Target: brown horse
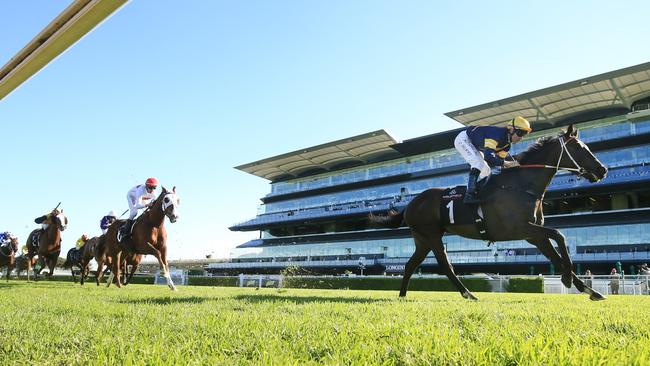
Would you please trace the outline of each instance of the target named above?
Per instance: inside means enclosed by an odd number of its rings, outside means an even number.
[[[16,237],[12,237],[8,243],[4,245],[0,246],[0,268],[7,266],[6,280],[8,281],[11,272],[14,268],[16,263],[16,259],[15,254],[18,250],[18,240]]]
[[[493,241],[526,240],[537,247],[562,273],[562,283],[569,288],[572,282],[580,292],[586,292],[592,300],[603,300],[604,296],[584,284],[573,271],[573,265],[562,233],[555,229],[544,227],[543,207],[542,203],[547,187],[558,170],[570,171],[594,183],[606,177],[607,170],[580,139],[571,124],[566,132],[554,137],[542,138],[516,157],[522,167],[503,170],[501,174],[492,176],[481,194],[481,207],[488,233]],[[369,216],[372,222],[384,227],[396,228],[404,224],[410,227],[415,243],[415,252],[407,263],[399,295],[405,297],[411,275],[432,250],[440,269],[452,282],[464,298],[476,300],[475,296],[465,287],[455,274],[442,242],[442,236],[446,232],[474,239],[482,239],[479,231],[474,224],[460,225],[443,223],[441,211],[443,189],[433,188],[418,194],[401,213],[392,212],[384,216]],[[559,252],[552,246],[551,239],[557,244]],[[462,205],[462,201],[452,201],[454,205]]]
[[[176,212],[179,200],[176,194],[176,186],[170,192],[163,187],[161,194],[152,203],[133,223],[132,234],[120,243],[117,239],[118,231],[125,220],[116,221],[112,224],[105,235],[106,251],[105,256],[111,267],[111,276],[106,286],[110,286],[114,275],[117,287],[121,287],[120,264],[124,255],[135,254],[152,255],[157,258],[164,276],[171,290],[176,290],[170,275],[166,256],[167,252],[166,231],[163,223],[166,215],[172,224],[179,218]]]
[[[63,214],[63,210],[54,209],[50,214],[47,222],[48,226],[46,229],[36,229],[31,232],[27,239],[28,255],[28,282],[29,280],[29,272],[35,263],[35,256],[38,255],[38,260],[42,264],[41,269],[48,265],[49,271],[48,276],[52,276],[61,250],[61,233],[66,227],[68,223],[67,217]],[[32,245],[36,242],[37,246]],[[34,240],[37,235],[38,237]]]

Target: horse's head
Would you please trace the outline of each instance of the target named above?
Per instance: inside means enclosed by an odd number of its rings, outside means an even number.
[[[60,211],[56,210],[52,212],[52,214],[51,218],[54,224],[56,224],[59,230],[64,231],[68,223],[68,221],[67,217],[63,214],[63,210]]]
[[[176,187],[173,187],[172,191],[168,191],[163,186],[161,195],[162,203],[162,210],[164,214],[168,217],[171,223],[175,223],[179,216],[177,213],[177,208],[180,202],[180,200],[176,194]]]
[[[586,178],[593,183],[598,182],[606,176],[608,170],[594,155],[586,144],[579,140],[577,130],[571,124],[565,132],[557,138],[563,150],[560,152],[560,156],[558,164],[561,167],[577,169],[577,175]]]

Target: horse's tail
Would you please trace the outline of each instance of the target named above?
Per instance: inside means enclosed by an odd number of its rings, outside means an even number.
[[[71,248],[67,253],[65,262],[63,264],[63,268],[71,268],[74,263],[74,259],[73,257],[75,248]]]
[[[404,221],[404,209],[398,212],[392,208],[386,215],[376,215],[371,212],[368,216],[370,223],[380,227],[389,228],[397,228],[403,225]]]

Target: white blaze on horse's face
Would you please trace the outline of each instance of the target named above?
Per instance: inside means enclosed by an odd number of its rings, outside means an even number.
[[[179,206],[179,199],[175,193],[170,192],[166,194],[163,198],[162,205],[162,209],[164,213],[169,219],[171,223],[175,223],[178,218],[177,209],[178,204]]]
[[[65,230],[66,227],[68,222],[67,219],[67,217],[62,213],[60,213],[55,216],[58,221],[59,228],[61,231]]]

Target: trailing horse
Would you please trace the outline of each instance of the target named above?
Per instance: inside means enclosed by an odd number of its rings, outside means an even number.
[[[118,240],[118,234],[120,227],[124,224],[124,220],[115,221],[108,229],[105,235],[105,261],[111,266],[111,277],[106,285],[109,286],[115,276],[116,286],[121,287],[121,264],[125,255],[135,254],[152,255],[157,258],[164,276],[170,289],[176,290],[170,275],[166,256],[167,252],[166,231],[164,224],[164,220],[167,216],[172,224],[179,218],[176,212],[179,203],[175,186],[171,192],[164,188],[156,200],[133,223],[131,235],[120,242]],[[98,281],[102,274],[98,274]]]
[[[100,237],[94,237],[87,240],[83,246],[79,249],[75,248],[71,248],[67,253],[66,260],[63,266],[65,268],[70,268],[72,273],[73,281],[77,282],[74,274],[74,266],[79,267],[80,271],[80,284],[83,285],[89,273],[89,266],[90,262],[95,256],[96,249],[100,240]]]
[[[41,269],[48,265],[49,271],[48,276],[52,276],[55,267],[61,250],[61,233],[66,227],[68,223],[67,217],[63,214],[63,210],[60,211],[56,208],[50,213],[48,227],[45,229],[36,229],[31,232],[27,239],[28,255],[28,282],[29,280],[29,272],[35,263],[35,256],[38,255],[38,260],[42,264]]]
[[[11,271],[15,268],[16,263],[16,259],[15,254],[18,250],[18,240],[13,236],[8,243],[4,245],[0,246],[0,268],[7,266],[6,279],[8,282]]]
[[[606,177],[607,169],[578,138],[577,131],[570,125],[567,131],[557,136],[540,139],[517,157],[521,167],[502,170],[501,174],[490,176],[490,180],[482,190],[480,207],[485,221],[485,234],[474,223],[458,224],[444,216],[447,209],[469,209],[459,199],[446,204],[449,198],[443,196],[444,189],[432,188],[417,195],[403,211],[381,216],[370,215],[370,221],[380,226],[395,228],[404,225],[410,227],[415,243],[415,251],[406,265],[399,296],[405,296],[410,278],[429,252],[433,251],[439,267],[465,298],[476,300],[475,296],[468,290],[455,274],[442,242],[442,237],[445,232],[473,239],[485,239],[486,235],[493,241],[525,240],[537,247],[562,273],[562,283],[569,288],[572,282],[579,291],[588,293],[591,300],[603,300],[604,296],[584,284],[573,271],[573,265],[562,233],[555,229],[544,227],[543,200],[546,189],[558,170],[570,171],[595,183]],[[558,251],[552,246],[551,239],[558,245]],[[476,205],[469,205],[473,210],[477,211]]]

